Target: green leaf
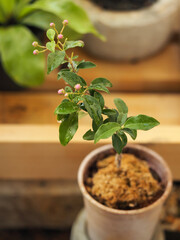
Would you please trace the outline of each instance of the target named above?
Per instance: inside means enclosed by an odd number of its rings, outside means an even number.
[[[116,109],[103,109],[103,114],[108,116],[111,117],[113,116],[117,117],[118,115],[118,113]]]
[[[42,54],[35,56],[33,54],[34,47],[33,49],[32,43],[36,38],[27,28],[23,26],[17,25],[17,26],[4,27],[4,28],[0,27],[0,40],[1,58],[1,62],[6,72],[16,83],[25,87],[37,86],[44,82],[45,60],[45,56]]]
[[[55,31],[52,29],[48,29],[46,33],[47,36],[50,41],[53,41],[55,37]]]
[[[55,50],[55,41],[50,41],[52,42],[47,42],[46,45],[46,47],[49,51],[54,52]]]
[[[94,92],[94,97],[98,100],[100,105],[103,110],[104,107],[104,99],[102,95],[98,92]]]
[[[122,144],[122,148],[126,146],[127,142],[127,138],[126,134],[121,131],[116,133],[118,134],[117,135],[121,138]]]
[[[103,91],[107,93],[109,93],[109,90],[104,86],[100,84],[93,84],[92,86],[92,84],[87,88],[90,90],[98,90]]]
[[[78,105],[72,102],[63,102],[56,108],[55,113],[56,114],[69,114],[75,112],[77,112],[79,109]]]
[[[84,69],[93,68],[97,66],[93,63],[89,61],[85,61],[87,62],[82,62],[76,67],[79,69]]]
[[[62,120],[65,116],[66,115],[61,114],[57,114],[57,119],[58,121]]]
[[[34,11],[36,12],[30,12],[32,13],[26,16],[22,19],[21,18],[21,23],[27,25],[36,27],[42,29],[46,31],[49,27],[49,23],[52,22],[54,22],[57,27],[57,28],[62,27],[62,20],[58,17],[55,15],[51,13],[39,10]]]
[[[80,47],[84,47],[84,42],[80,40],[76,40],[78,41],[66,41],[64,49],[66,50],[71,48]]]
[[[72,87],[73,87],[77,84],[79,83],[81,86],[85,86],[86,84],[84,80],[79,76],[73,72],[66,71],[62,71],[62,69],[58,74],[58,80],[62,78],[63,78],[65,82],[66,82]]]
[[[119,113],[118,117],[117,118],[117,122],[122,126],[125,122],[127,118],[127,114],[125,113],[126,114],[122,113]]]
[[[127,128],[139,130],[148,130],[160,124],[157,120],[151,117],[144,115],[139,115],[132,117],[128,118],[124,125],[125,128]]]
[[[15,8],[16,2],[15,0],[0,0],[0,22],[3,22],[1,23],[8,21],[11,17],[13,13],[13,9]]]
[[[103,114],[108,116],[109,117],[108,120],[105,121],[117,122],[118,113],[116,109],[103,109]]]
[[[72,88],[68,86],[66,86],[65,89],[66,92],[73,92]]]
[[[115,98],[114,101],[114,102],[117,108],[119,113],[127,114],[128,112],[128,108],[126,104],[123,100],[119,98]]]
[[[73,137],[76,132],[78,128],[78,115],[77,113],[73,113],[71,114],[60,124],[59,131],[59,137],[60,141],[63,146],[66,146]]]
[[[102,110],[101,112],[101,107],[98,100],[95,98],[91,96],[87,95],[85,95],[84,97],[83,95],[83,100],[85,107],[88,112],[90,116],[95,122],[98,125],[101,121],[102,117],[101,114]]]
[[[113,134],[112,137],[112,144],[116,152],[119,154],[122,152],[123,146],[122,142],[120,138],[117,134]]]
[[[103,123],[103,118],[101,118],[101,120],[97,125],[96,123],[93,119],[92,124],[92,128],[95,133],[98,129]]]
[[[106,87],[112,87],[112,83],[108,80],[105,78],[98,78],[94,79],[91,83],[92,84],[100,84],[105,86]]]
[[[93,131],[89,130],[83,135],[83,139],[86,140],[94,140],[94,137],[95,133]]]
[[[135,140],[137,136],[137,130],[134,129],[124,128],[121,130],[129,134],[133,140]]]
[[[73,102],[78,103],[78,102],[83,100],[82,96],[80,96],[74,95],[74,96],[73,100],[72,98]]]
[[[52,1],[46,0],[38,0],[25,9],[23,9],[19,15],[20,18],[22,18],[35,10],[41,10],[52,13],[61,18],[62,19],[68,19],[69,23],[68,25],[74,30],[79,33],[82,34],[88,33],[92,33],[94,34],[103,40],[105,39],[105,37],[99,34],[93,26],[86,13],[83,9],[71,0],[60,0],[62,1],[56,0],[50,0]]]
[[[101,139],[105,139],[111,137],[116,131],[120,130],[121,126],[117,123],[113,122],[109,122],[105,124],[103,124],[101,125],[95,134],[94,141],[96,143]]]
[[[48,54],[47,63],[47,72],[48,74],[56,68],[60,66],[64,60],[65,55],[65,51],[56,51],[56,52]]]

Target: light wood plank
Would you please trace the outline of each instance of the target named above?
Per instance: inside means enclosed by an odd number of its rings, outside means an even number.
[[[84,157],[92,150],[103,144],[110,143],[110,140],[105,140],[95,146],[92,142],[87,142],[82,140],[82,135],[87,129],[87,124],[85,123],[79,130],[72,143],[71,143],[66,147],[61,146],[58,141],[58,126],[44,125],[14,125],[4,124],[0,125],[0,178],[3,179],[76,179],[78,166]],[[146,132],[139,132],[138,137],[136,142],[150,147],[155,150],[163,156],[169,164],[172,171],[174,179],[180,179],[180,163],[179,159],[180,153],[180,126],[163,126],[163,125]]]
[[[5,93],[7,94],[0,93],[0,123],[8,123],[15,124],[13,123],[36,124],[51,124],[56,123],[56,118],[53,113],[55,108],[63,98],[55,93],[30,93],[26,92],[24,93]],[[132,93],[126,94],[114,94],[107,95],[109,94],[104,95],[107,107],[114,107],[113,100],[114,98],[119,97],[125,101],[129,107],[129,115],[136,115],[140,113],[150,115],[158,119],[161,124],[171,124],[175,125],[180,124],[180,94],[136,94]]]
[[[155,92],[176,92],[180,90],[180,47],[178,43],[171,43],[163,49],[158,53],[148,58],[138,62],[125,63],[108,61],[101,59],[92,56],[84,50],[80,49],[75,50],[75,53],[79,55],[80,59],[92,61],[97,64],[97,68],[84,70],[80,70],[80,75],[87,80],[88,83],[95,78],[99,77],[103,77],[107,78],[112,81],[113,85],[112,91],[129,91],[133,92],[137,91],[148,92],[152,91]],[[50,75],[46,76],[47,81],[39,88],[36,90],[55,90],[63,86],[63,80],[57,81],[57,71],[53,71]]]

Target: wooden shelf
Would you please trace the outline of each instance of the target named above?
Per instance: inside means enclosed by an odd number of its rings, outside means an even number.
[[[82,134],[90,128],[90,119],[86,116],[80,119],[81,125],[73,141],[66,147],[62,147],[58,141],[58,125],[55,118],[52,114],[61,97],[51,93],[29,93],[0,94],[0,170],[0,179],[76,179],[77,171],[79,165],[85,155],[93,149],[106,143],[110,143],[110,140],[105,140],[96,145],[91,142],[82,141]],[[130,115],[135,115],[139,113],[148,114],[155,117],[161,122],[160,126],[147,132],[139,131],[138,137],[136,142],[148,146],[161,154],[166,159],[172,170],[174,179],[180,179],[180,163],[179,159],[180,151],[180,107],[179,109],[180,97],[178,94],[134,94],[117,94],[105,95],[105,98],[111,108],[113,104],[113,99],[118,96],[124,99],[128,103]]]
[[[174,42],[171,43],[155,55],[141,61],[136,61],[129,63],[116,62],[108,61],[102,59],[98,59],[94,57],[89,55],[84,49],[77,49],[76,54],[82,59],[88,60],[93,62],[98,66],[93,69],[82,70],[79,72],[82,77],[86,79],[89,84],[94,78],[100,77],[104,77],[112,81],[113,85],[112,91],[137,92],[176,92],[180,90],[180,47],[179,43]],[[57,72],[59,71],[54,71],[48,76],[46,81],[42,87],[36,89],[39,90],[56,90],[64,86],[63,80],[57,81]]]

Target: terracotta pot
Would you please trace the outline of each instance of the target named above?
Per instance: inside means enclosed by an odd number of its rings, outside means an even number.
[[[158,154],[151,150],[145,147],[137,145],[127,145],[122,152],[131,153],[138,157],[147,161],[150,167],[156,171],[165,187],[165,191],[161,197],[149,206],[140,209],[134,210],[120,210],[112,209],[101,204],[91,197],[87,191],[85,187],[84,182],[88,172],[89,167],[98,159],[102,159],[107,156],[112,154],[113,150],[112,145],[106,145],[95,150],[88,154],[83,161],[80,166],[78,174],[78,183],[84,199],[86,213],[87,225],[87,229],[89,236],[91,240],[149,240],[151,239],[159,218],[163,204],[170,192],[172,187],[172,178],[171,173],[167,165],[163,159]]]
[[[120,60],[127,61],[140,59],[152,55],[164,47],[174,31],[174,26],[178,9],[178,0],[158,0],[150,6],[139,10],[129,11],[108,11],[101,8],[90,0],[75,0],[86,10],[90,18],[99,32],[108,38],[106,42],[103,42],[94,36],[89,34],[85,38],[85,46],[87,50],[97,57],[105,58],[109,60]]]

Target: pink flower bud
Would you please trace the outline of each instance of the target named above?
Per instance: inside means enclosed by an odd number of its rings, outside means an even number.
[[[36,55],[40,52],[36,49],[36,50],[33,51],[33,54]]]
[[[35,40],[32,44],[32,46],[37,47],[38,46],[38,42],[36,41]]]
[[[66,92],[64,96],[67,97],[68,95]]]
[[[50,27],[55,27],[55,24],[54,23],[50,23]]]
[[[58,92],[59,95],[63,94],[65,92],[64,89],[59,89]]]
[[[74,88],[77,90],[78,90],[82,87],[81,86],[80,84],[76,84]]]
[[[68,20],[64,20],[63,23],[65,25],[69,24],[68,23]]]
[[[62,39],[63,37],[62,33],[61,35],[60,33],[58,36],[58,39]]]

